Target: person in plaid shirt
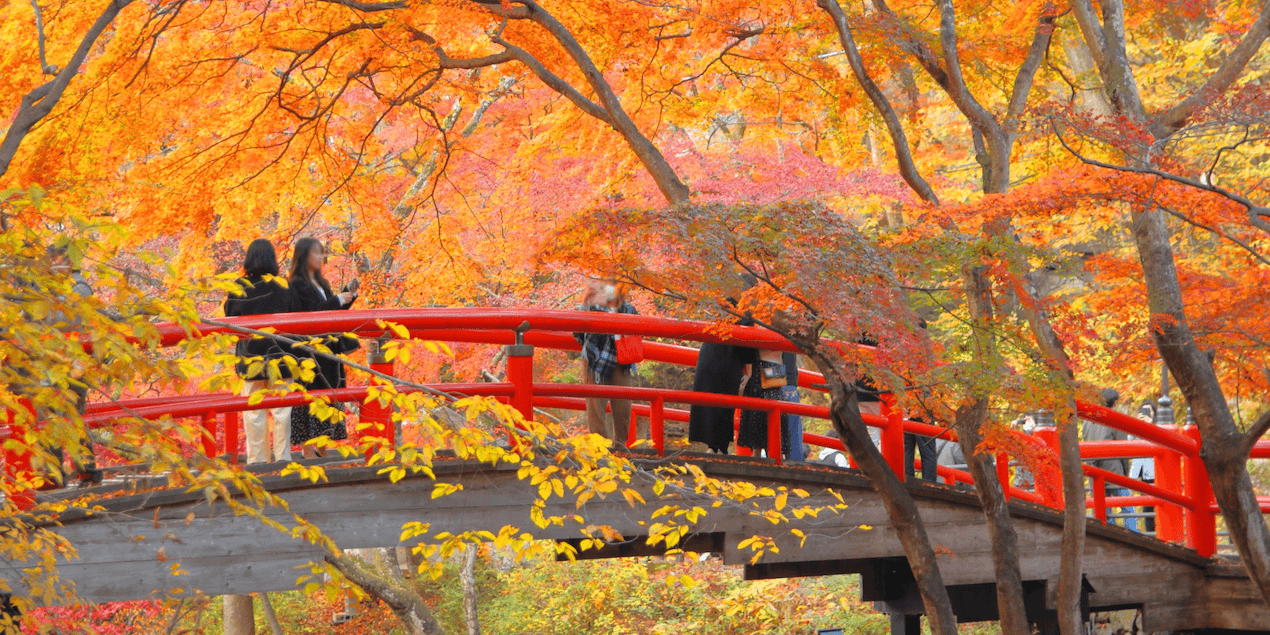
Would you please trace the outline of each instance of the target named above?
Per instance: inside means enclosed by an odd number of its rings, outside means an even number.
[[[588,384],[630,386],[635,364],[617,364],[616,339],[612,334],[574,333],[575,337],[582,347],[583,383]],[[631,422],[631,400],[604,398],[587,398],[587,419],[589,431],[606,437],[618,445],[625,445]],[[581,310],[631,314],[637,314],[635,308],[625,300],[622,293],[611,280],[590,285]],[[612,422],[608,421],[605,415],[606,409],[612,411]]]

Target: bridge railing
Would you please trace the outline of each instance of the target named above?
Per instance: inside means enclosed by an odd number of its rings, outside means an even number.
[[[734,344],[770,350],[797,352],[791,344],[773,332],[757,328],[594,312],[515,309],[453,309],[443,308],[324,312],[229,318],[223,322],[249,328],[273,327],[277,332],[298,335],[350,332],[366,338],[384,338],[386,321],[406,327],[414,339],[511,345],[516,343],[515,330],[527,320],[532,328],[523,333],[523,354],[509,356],[506,383],[437,384],[430,387],[447,392],[498,398],[516,407],[528,420],[534,417],[533,407],[584,410],[586,397],[610,397],[633,400],[632,417],[650,419],[650,443],[658,453],[666,452],[665,421],[688,421],[688,411],[667,406],[675,404],[731,407],[766,412],[769,420],[767,456],[780,465],[780,414],[828,419],[827,407],[737,396],[651,388],[534,383],[533,347],[578,351],[579,347],[571,332],[591,332]],[[1216,507],[1205,468],[1198,457],[1199,437],[1197,428],[1167,429],[1097,406],[1078,402],[1078,416],[1135,435],[1140,441],[1082,442],[1082,458],[1153,457],[1156,461],[1157,482],[1150,484],[1085,465],[1085,472],[1095,483],[1086,505],[1105,523],[1108,507],[1155,505],[1160,509],[1157,534],[1164,541],[1183,542],[1206,556],[1214,551]],[[200,418],[205,430],[201,449],[209,455],[222,451],[238,459],[241,411],[302,405],[323,394],[333,401],[366,401],[367,386],[272,397],[250,405],[247,398],[228,394],[149,398],[89,405],[84,419],[93,426],[126,416]],[[1054,428],[1039,428],[1034,436],[1014,433],[1049,460],[1029,468],[1036,472],[1033,490],[1016,487],[1010,477],[1010,456],[997,455],[998,476],[1008,497],[1054,507],[1062,506],[1057,468],[1058,442]],[[904,432],[956,440],[948,428],[903,419],[903,412],[884,400],[882,416],[863,414],[866,424],[880,429],[880,452],[899,477],[904,480]],[[697,348],[645,341],[645,360],[688,366],[696,365]],[[367,433],[389,443],[395,437],[393,415],[373,400],[362,405],[360,421],[373,424]],[[940,465],[937,472],[946,484],[973,483],[969,473]],[[840,440],[805,433],[802,442],[845,451]],[[802,369],[798,386],[813,390],[825,380],[819,373]],[[163,344],[172,345],[188,336],[182,328],[161,326]],[[1105,497],[1106,482],[1139,493],[1136,497]],[[238,333],[229,327],[208,324],[200,327],[202,334]],[[394,365],[381,358],[371,360],[374,369],[392,375]],[[1253,456],[1270,456],[1270,442],[1259,443]],[[6,465],[20,467],[23,457],[11,457]],[[223,443],[215,446],[218,427]]]

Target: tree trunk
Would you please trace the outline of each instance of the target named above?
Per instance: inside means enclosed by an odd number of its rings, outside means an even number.
[[[1151,314],[1151,329],[1158,349],[1192,410],[1201,433],[1200,456],[1208,470],[1215,497],[1223,514],[1232,539],[1239,550],[1242,562],[1266,602],[1270,605],[1270,531],[1261,512],[1248,471],[1245,438],[1234,421],[1211,363],[1194,339],[1188,325],[1164,215],[1159,210],[1151,209],[1134,215],[1132,228],[1145,278]]]
[[[906,555],[924,605],[932,635],[957,635],[957,625],[948,594],[942,578],[936,556],[913,498],[893,472],[869,437],[867,429],[861,417],[854,387],[854,378],[848,379],[843,372],[841,359],[831,359],[824,350],[813,346],[800,347],[803,353],[815,361],[829,385],[831,394],[830,415],[833,426],[840,436],[848,453],[864,473],[881,499]]]
[[[477,592],[475,572],[475,566],[479,549],[479,545],[469,544],[464,553],[460,576],[462,582],[464,615],[467,632],[467,635],[480,635],[480,628],[477,610]]]
[[[1060,464],[1064,494],[1063,527],[1057,607],[1057,614],[1060,631],[1065,635],[1080,635],[1084,633],[1084,619],[1080,603],[1083,579],[1083,559],[1087,514],[1083,469],[1080,457],[1079,439],[1074,400],[1069,399],[1062,412],[1056,412],[1060,453]]]
[[[263,592],[259,594],[264,615],[273,635],[285,635],[267,594]]]
[[[326,561],[334,566],[349,580],[385,603],[404,626],[409,635],[444,635],[443,629],[418,594],[406,586],[397,584],[390,580],[366,571],[358,560],[346,554],[334,555],[328,553],[325,557]]]
[[[996,471],[995,461],[991,456],[975,451],[982,439],[979,430],[987,419],[988,399],[980,398],[970,405],[957,410],[955,428],[984,513],[991,543],[1001,632],[1007,635],[1029,635],[1031,631],[1028,622],[1024,603],[1022,577],[1019,561],[1018,538],[1011,521],[1007,497]]]

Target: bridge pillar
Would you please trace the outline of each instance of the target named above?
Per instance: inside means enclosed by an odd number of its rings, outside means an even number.
[[[1187,513],[1187,546],[1194,548],[1201,556],[1208,557],[1216,551],[1216,530],[1215,515],[1211,510],[1211,503],[1215,500],[1207,470],[1197,453],[1183,457],[1186,495],[1194,502],[1195,508]],[[1198,443],[1202,443],[1198,426],[1192,424],[1184,427],[1183,431]]]
[[[224,635],[255,635],[255,624],[253,610],[253,597],[249,595],[225,595],[223,599],[223,629]]]
[[[378,400],[370,400],[362,404],[360,410],[360,417],[362,422],[374,424],[362,434],[384,439],[386,445],[393,446],[395,439],[392,417],[392,404],[381,405]],[[369,340],[367,351],[368,365],[377,372],[390,376],[394,375],[394,363],[388,359],[383,349],[384,339]],[[369,461],[376,451],[371,449],[366,452],[366,459]]]
[[[507,358],[507,379],[515,388],[511,401],[511,405],[518,410],[526,421],[533,421],[533,364],[534,346],[523,343],[523,335],[530,327],[529,321],[525,321],[515,329],[515,344],[503,347]]]
[[[6,448],[4,452],[4,473],[15,489],[9,493],[9,499],[18,510],[29,510],[35,505],[35,491],[26,487],[34,477],[31,467],[31,455],[29,451],[19,451]],[[0,422],[5,425],[0,430],[0,442],[13,439],[20,443],[25,442],[24,438],[26,426],[18,422],[14,412],[7,410],[0,410]],[[34,408],[28,399],[21,399],[21,406],[27,410],[31,421],[35,420]]]
[[[1062,508],[1064,504],[1061,483],[1061,476],[1056,480],[1051,469],[1043,469],[1038,465],[1034,479],[1034,489],[1042,498],[1046,506],[1057,508]],[[1038,425],[1034,428],[1034,435],[1043,441],[1052,453],[1057,465],[1060,454],[1060,446],[1056,428],[1051,425]]]
[[[893,395],[887,394],[882,395],[881,414],[887,418],[888,423],[881,431],[880,438],[881,444],[880,451],[892,470],[900,481],[905,481],[907,471],[904,464],[903,411],[897,406]]]

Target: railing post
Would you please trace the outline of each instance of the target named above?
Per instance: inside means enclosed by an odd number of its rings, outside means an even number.
[[[205,456],[209,457],[214,457],[216,453],[216,447],[215,438],[217,423],[217,417],[215,411],[208,411],[202,418],[202,428],[201,445]]]
[[[997,476],[1001,486],[1003,494],[1007,501],[1010,499],[1011,485],[1009,470],[1009,458],[1007,454],[1003,453],[999,453],[994,457]]]
[[[781,414],[779,408],[774,408],[767,413],[767,451],[768,457],[774,459],[777,466],[781,465],[783,460],[781,439],[782,435],[781,425]]]
[[[224,414],[224,421],[223,425],[224,431],[224,451],[229,457],[230,463],[235,464],[239,464],[239,454],[240,448],[239,441],[239,437],[241,425],[241,414],[238,412],[228,412]]]
[[[388,445],[392,445],[395,439],[392,417],[392,403],[382,404],[378,399],[372,399],[364,402],[360,408],[360,420],[373,426],[365,431],[369,436],[383,438]],[[387,338],[380,338],[368,341],[367,350],[368,365],[375,371],[390,376],[394,375],[394,363],[387,359],[384,349]],[[372,449],[368,449],[365,456],[368,461],[376,452]],[[372,377],[371,384],[375,383],[377,378]]]
[[[35,491],[27,487],[22,487],[33,479],[33,472],[31,468],[31,455],[29,451],[20,451],[6,448],[4,452],[5,465],[4,469],[5,475],[13,485],[13,489],[9,496],[12,503],[19,510],[29,510],[35,505]],[[18,422],[15,413],[4,409],[0,414],[0,420],[4,425],[0,433],[0,443],[9,439],[13,439],[20,443],[25,443],[25,435],[26,427]],[[30,420],[34,422],[34,410],[30,401],[22,398],[21,403],[30,416]]]
[[[626,443],[627,448],[634,448],[638,440],[638,418],[633,407],[631,409],[628,425],[628,433]]]
[[[1206,467],[1200,458],[1197,450],[1194,454],[1186,455],[1183,460],[1185,473],[1185,486],[1186,494],[1192,501],[1195,508],[1187,513],[1187,545],[1193,548],[1203,557],[1211,556],[1216,550],[1216,522],[1210,506],[1214,496]],[[1202,442],[1198,426],[1191,423],[1188,416],[1188,423],[1182,431],[1198,443]]]
[[[1092,476],[1092,491],[1094,502],[1094,507],[1095,517],[1106,526],[1108,520],[1105,491],[1105,479],[1101,476]]]
[[[650,403],[650,436],[659,457],[665,455],[664,420],[664,401],[661,397],[657,397]]]
[[[1155,463],[1156,486],[1171,492],[1182,494],[1181,454],[1171,450],[1163,449],[1156,454]],[[1184,541],[1185,523],[1181,508],[1173,504],[1161,502],[1156,508],[1156,537],[1161,540],[1172,542],[1180,542]],[[1157,423],[1160,427],[1172,430],[1176,430],[1171,398],[1165,395],[1158,400]]]
[[[514,387],[514,392],[511,401],[511,405],[518,410],[526,421],[533,421],[533,363],[534,347],[523,343],[523,334],[530,329],[529,321],[524,321],[515,330],[515,343],[504,347],[507,359],[507,378]]]
[[[733,425],[734,430],[733,441],[736,447],[736,456],[752,456],[754,453],[750,448],[739,445],[739,426],[741,409],[736,410],[734,410]]]
[[[901,409],[897,407],[894,396],[886,393],[882,398],[881,412],[888,420],[887,425],[881,430],[881,453],[899,480],[903,482],[906,478],[906,470],[904,466],[903,413]]]
[[[1034,471],[1034,488],[1044,501],[1046,505],[1055,508],[1063,508],[1063,494],[1061,486],[1061,480],[1055,483],[1049,470],[1042,470],[1040,465]],[[1051,425],[1042,425],[1050,422],[1039,422],[1034,429],[1034,436],[1042,440],[1053,454],[1054,458],[1060,456],[1060,444],[1056,428]]]

